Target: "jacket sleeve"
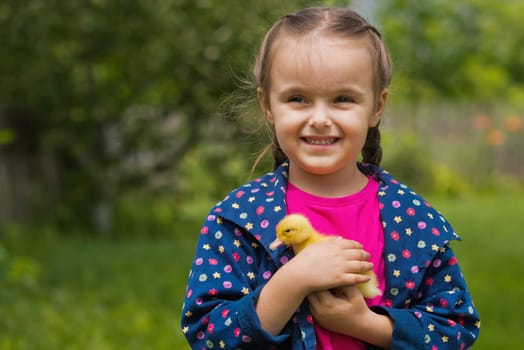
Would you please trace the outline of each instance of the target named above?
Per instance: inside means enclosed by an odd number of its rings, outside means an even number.
[[[231,222],[210,214],[201,230],[191,271],[189,276],[181,319],[182,329],[192,349],[212,348],[227,349],[249,348],[254,349],[269,349],[272,345],[284,342],[289,336],[285,330],[279,336],[274,336],[262,329],[255,308],[258,296],[265,281],[270,278],[276,268],[267,268],[269,259],[266,258],[265,250],[252,235],[239,228]]]
[[[394,328],[391,349],[400,349],[404,350],[413,349],[466,349],[472,346],[479,334],[480,326],[480,319],[452,249],[446,243],[440,250],[427,268],[421,287],[415,294],[413,299],[407,301],[406,308],[374,307],[375,312],[389,315],[394,321]]]

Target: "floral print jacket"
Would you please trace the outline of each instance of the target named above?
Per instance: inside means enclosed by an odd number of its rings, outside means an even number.
[[[280,334],[273,336],[261,328],[255,309],[257,298],[262,288],[276,270],[294,256],[291,249],[284,247],[271,251],[268,246],[275,238],[275,226],[286,214],[285,198],[288,164],[284,163],[277,169],[233,191],[212,209],[201,229],[196,252],[189,277],[182,314],[182,330],[193,349],[316,349],[315,336],[312,317],[306,300]],[[459,238],[445,218],[411,189],[395,180],[389,173],[375,166],[359,164],[361,171],[372,176],[380,182],[378,194],[385,237],[384,249],[386,288],[384,295],[385,306],[373,308],[375,312],[389,315],[394,321],[392,349],[468,349],[479,335],[480,320],[456,258],[448,243]]]

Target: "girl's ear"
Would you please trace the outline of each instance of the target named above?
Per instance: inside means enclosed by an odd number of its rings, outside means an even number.
[[[271,122],[273,119],[269,106],[269,102],[265,93],[261,87],[257,87],[257,96],[260,106],[262,110],[266,116],[267,119]]]
[[[376,102],[374,114],[370,120],[370,127],[376,127],[378,124],[380,120],[381,116],[385,109],[388,93],[388,89],[384,89],[381,93]]]

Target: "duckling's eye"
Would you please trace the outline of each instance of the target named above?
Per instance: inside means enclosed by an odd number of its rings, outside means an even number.
[[[285,230],[285,233],[290,233],[291,232],[291,228],[290,230],[289,228]]]

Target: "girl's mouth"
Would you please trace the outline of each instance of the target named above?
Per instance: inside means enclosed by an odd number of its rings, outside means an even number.
[[[327,138],[316,138],[306,137],[302,137],[302,140],[309,144],[314,145],[329,145],[333,144],[338,141],[338,138],[333,137]]]

